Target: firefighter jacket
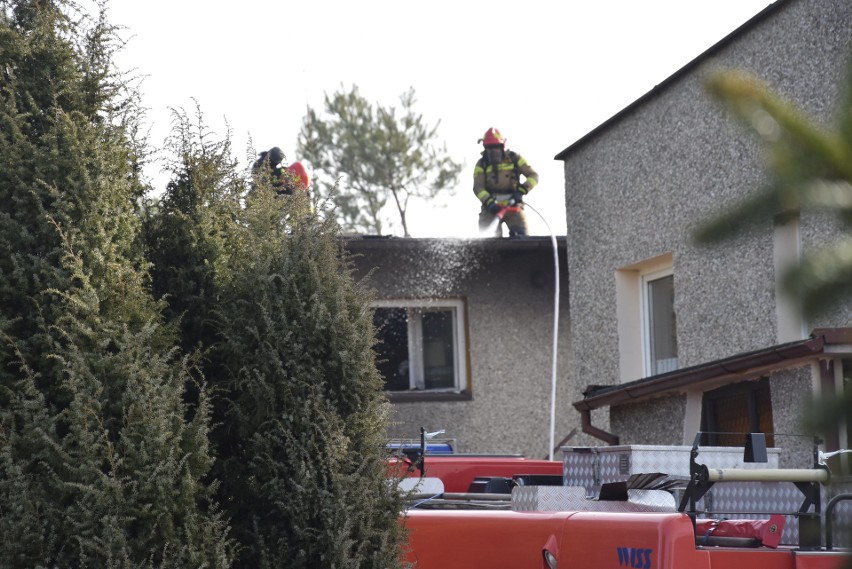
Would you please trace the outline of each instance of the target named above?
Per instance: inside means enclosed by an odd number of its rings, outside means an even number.
[[[474,183],[473,192],[485,207],[492,198],[498,202],[507,202],[515,191],[519,191],[524,196],[538,184],[538,174],[522,156],[510,150],[503,152],[503,160],[495,165],[488,161],[485,151],[474,167]],[[522,174],[525,179],[523,183],[519,180]]]

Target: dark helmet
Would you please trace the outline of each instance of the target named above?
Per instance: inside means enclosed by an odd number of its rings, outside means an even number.
[[[283,151],[277,146],[270,149],[267,154],[268,159],[271,166],[274,167],[281,163],[285,157]]]

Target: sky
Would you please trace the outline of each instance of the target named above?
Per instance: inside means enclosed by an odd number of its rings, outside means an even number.
[[[531,0],[525,1],[437,0],[427,3],[398,0],[305,0],[301,2],[252,0],[230,3],[193,0],[109,0],[108,21],[121,27],[126,44],[115,59],[120,68],[138,76],[150,145],[159,149],[169,133],[173,108],[193,113],[197,102],[210,129],[222,137],[230,127],[235,157],[247,167],[259,151],[278,145],[291,162],[299,159],[295,145],[307,108],[322,110],[324,96],[356,85],[366,100],[386,106],[399,106],[399,97],[413,87],[416,94],[415,110],[430,125],[438,124],[438,144],[445,144],[451,158],[464,165],[457,187],[444,190],[437,200],[409,204],[409,230],[413,237],[476,237],[479,203],[472,192],[472,170],[482,148],[477,142],[489,127],[496,127],[507,137],[507,147],[523,155],[540,174],[540,184],[526,197],[531,235],[566,234],[564,174],[555,155],[647,92],[773,2],[766,0]],[[162,190],[167,179],[156,162],[145,169],[155,188]]]

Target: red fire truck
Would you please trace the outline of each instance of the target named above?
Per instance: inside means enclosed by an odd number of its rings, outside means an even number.
[[[409,533],[405,559],[416,569],[504,568],[509,569],[622,569],[838,569],[852,566],[849,549],[834,547],[834,510],[839,503],[852,500],[852,494],[836,494],[823,513],[820,503],[820,488],[830,482],[830,472],[820,463],[809,469],[711,469],[699,463],[697,441],[690,459],[691,476],[680,489],[680,504],[667,512],[614,498],[592,497],[584,506],[552,511],[518,511],[512,508],[512,492],[525,485],[558,485],[563,463],[514,457],[450,455],[440,456],[412,452],[394,462],[391,471],[414,479],[407,507],[401,518]],[[775,513],[762,512],[750,519],[707,518],[701,515],[700,500],[714,485],[730,481],[755,481],[790,482],[800,490],[804,499],[797,512]],[[784,524],[791,515],[797,518],[800,535],[799,543],[785,544],[780,542]]]

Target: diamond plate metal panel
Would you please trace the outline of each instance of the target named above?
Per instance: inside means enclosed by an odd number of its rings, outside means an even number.
[[[627,480],[630,475],[659,472],[688,480],[691,446],[628,445],[608,447],[562,447],[565,486],[582,486],[590,494],[595,494],[602,484]],[[804,500],[803,494],[792,483],[744,482],[716,483],[698,504],[696,509],[707,512],[702,517],[736,519],[749,518],[765,519],[769,513],[787,513],[782,543],[797,545],[799,529],[798,511]],[[780,449],[767,449],[769,463],[743,463],[742,449],[733,447],[701,447],[696,461],[710,468],[740,468],[747,469],[778,468]],[[852,501],[839,503],[835,509],[833,543],[839,547],[852,547]],[[822,488],[822,514],[824,518],[824,508],[830,498],[841,493],[852,493],[852,479],[833,480],[831,486]],[[676,491],[673,498],[679,503],[681,492]]]
[[[841,547],[852,547],[852,501],[844,500],[838,502],[834,510],[833,521],[833,545]],[[827,506],[829,500],[835,496],[842,494],[852,494],[852,480],[845,478],[832,483],[829,487],[823,489],[823,505]],[[827,510],[824,506],[823,510],[824,516]],[[824,529],[827,524],[823,524]]]
[[[580,487],[550,486],[519,486],[512,489],[511,502],[513,510],[522,511],[561,511],[582,509],[582,505],[587,502],[585,490]]]
[[[631,445],[602,447],[563,447],[563,468],[566,486],[578,485],[588,489],[598,487],[602,484],[626,480],[632,474],[659,472],[675,476],[688,477],[691,446]],[[780,449],[768,449],[769,463],[744,463],[742,459],[743,449],[734,447],[701,447],[697,461],[711,468],[777,468]]]
[[[676,508],[675,500],[671,494],[665,491],[653,490],[628,490],[628,501],[602,501],[587,498],[585,489],[578,487],[552,486],[515,487],[512,492],[512,509],[521,511],[589,511],[624,512],[674,512]]]
[[[766,519],[770,513],[778,513],[787,514],[781,542],[787,544],[798,544],[798,519],[794,515],[803,503],[804,495],[791,483],[732,482],[715,484],[698,504],[696,508],[707,512],[699,517],[733,519]]]

